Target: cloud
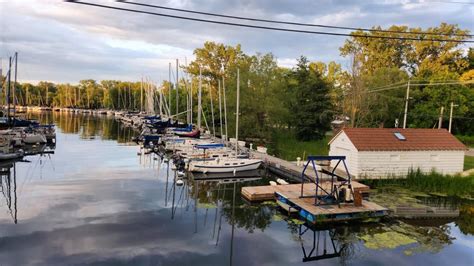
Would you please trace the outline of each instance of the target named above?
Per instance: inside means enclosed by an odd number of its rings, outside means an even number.
[[[19,78],[23,81],[48,80],[73,83],[85,78],[102,79],[138,80],[145,75],[157,80],[167,76],[169,62],[176,58],[193,60],[193,49],[202,46],[205,41],[214,41],[234,45],[240,43],[246,53],[272,53],[283,62],[282,66],[290,67],[289,61],[305,54],[310,60],[346,62],[346,59],[340,57],[338,48],[344,43],[345,37],[339,37],[277,32],[195,22],[77,5],[56,0],[25,0],[21,1],[0,1],[0,57],[6,58],[15,51],[20,52],[20,63]],[[458,24],[463,28],[473,30],[472,15],[474,11],[474,6],[437,3],[426,1],[391,0],[381,1],[335,1],[329,0],[319,1],[303,0],[299,1],[269,0],[260,1],[240,0],[221,1],[215,0],[171,0],[161,3],[166,6],[241,16],[357,27],[370,27],[376,25],[386,27],[397,24],[423,28],[437,26],[442,21]],[[103,0],[88,0],[89,2],[150,11],[167,14],[174,13],[170,11],[140,7]],[[180,13],[180,15],[203,18],[203,16]],[[139,2],[156,3],[148,0],[142,0]],[[328,29],[312,28],[310,29],[330,31]],[[250,24],[252,22],[238,21]]]

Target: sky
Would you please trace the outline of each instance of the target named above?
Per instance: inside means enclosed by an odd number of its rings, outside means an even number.
[[[347,37],[289,33],[211,24],[99,8],[68,3],[61,0],[0,0],[0,54],[4,74],[7,67],[8,57],[18,51],[18,80],[35,83],[42,80],[75,83],[83,79],[139,80],[144,77],[156,82],[167,79],[169,63],[179,59],[181,64],[193,60],[193,50],[202,46],[206,40],[232,45],[241,44],[244,52],[249,54],[262,53],[272,53],[277,59],[279,65],[292,68],[299,56],[304,55],[312,61],[336,61],[346,68],[349,64],[349,59],[340,56],[339,49]],[[230,15],[308,23],[367,28],[374,26],[406,25],[410,27],[436,27],[442,22],[455,24],[474,33],[474,0],[336,0],[166,0],[162,1],[132,0],[136,2],[156,4],[171,7]],[[176,15],[204,18],[203,16],[134,6],[109,0],[83,0],[88,2]],[[307,28],[311,30],[342,32],[336,30],[315,28]],[[250,23],[240,21],[231,22]]]

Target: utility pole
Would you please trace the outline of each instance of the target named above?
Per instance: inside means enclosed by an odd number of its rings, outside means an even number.
[[[459,105],[455,105],[452,101],[451,103],[450,108],[449,126],[448,130],[451,134],[452,125],[453,109],[453,108],[458,106]]]
[[[408,80],[406,93],[406,97],[404,113],[403,128],[404,130],[406,127],[407,120],[408,108],[409,99],[410,87],[410,80]]]
[[[179,81],[178,72],[179,62],[177,58],[176,61],[176,119],[178,122],[178,117],[179,109],[178,104],[179,106]]]
[[[443,114],[444,110],[444,106],[442,106],[440,110],[440,113],[438,125],[438,129],[441,129],[442,127]]]

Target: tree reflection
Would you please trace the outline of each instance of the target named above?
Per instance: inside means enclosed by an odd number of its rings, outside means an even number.
[[[69,112],[44,112],[42,113],[28,113],[27,115],[29,119],[35,119],[44,124],[49,124],[54,123],[64,134],[78,134],[83,139],[93,139],[97,137],[103,140],[115,140],[119,143],[129,143],[133,137],[139,134],[132,127],[128,127],[117,121],[114,117],[103,115],[81,114],[77,114]]]

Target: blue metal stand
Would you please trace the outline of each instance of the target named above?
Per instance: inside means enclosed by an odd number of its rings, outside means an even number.
[[[308,156],[308,159],[305,165],[301,175],[301,194],[300,198],[314,197],[315,199],[314,205],[318,205],[322,202],[325,204],[339,204],[340,202],[338,191],[344,185],[348,185],[353,196],[353,191],[351,183],[351,177],[345,161],[346,157],[344,156]],[[314,180],[316,187],[314,196],[308,196],[304,194],[305,173],[310,163],[312,164],[313,169],[315,173],[315,180]],[[331,172],[330,171],[322,169],[320,174],[316,167],[317,162],[326,161],[330,162],[337,160],[337,162]],[[331,177],[331,188],[329,192],[320,185],[321,181],[320,176],[323,172]],[[336,174],[335,172],[337,168],[342,161],[347,175],[347,177],[343,177]],[[342,182],[337,185],[334,184],[337,178],[342,179]],[[320,189],[324,194],[322,195],[317,195]]]

